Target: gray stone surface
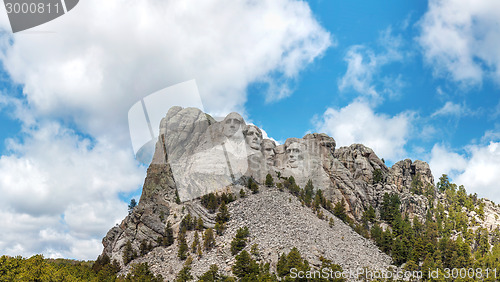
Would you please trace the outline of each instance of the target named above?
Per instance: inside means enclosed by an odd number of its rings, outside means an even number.
[[[282,182],[284,177],[293,176],[302,189],[310,178],[316,190],[322,189],[324,196],[334,204],[344,199],[349,218],[359,222],[366,208],[372,206],[378,211],[385,193],[397,193],[402,201],[401,211],[412,217],[424,218],[429,205],[427,198],[409,192],[413,179],[419,178],[423,185],[434,185],[433,177],[427,163],[420,161],[402,160],[389,168],[371,149],[361,144],[355,144],[337,149],[335,140],[325,134],[308,134],[302,138],[288,138],[284,144],[278,145],[270,140],[262,140],[262,135],[256,127],[246,125],[240,115],[232,113],[219,123],[199,109],[172,107],[161,121],[160,132],[152,162],[148,170],[139,204],[119,225],[112,228],[103,240],[104,252],[121,263],[123,247],[129,239],[136,250],[143,239],[153,242],[162,235],[167,221],[172,222],[176,231],[181,219],[189,212],[194,216],[202,218],[206,227],[214,227],[215,215],[208,212],[200,203],[199,197],[210,192],[227,192],[238,196],[250,176],[254,178],[264,192],[236,201],[230,205],[232,217],[226,233],[217,239],[216,249],[193,263],[193,273],[202,273],[213,263],[220,263],[221,269],[229,269],[234,259],[228,253],[228,246],[238,226],[248,225],[252,235],[250,244],[258,243],[263,253],[263,259],[275,263],[278,254],[295,246],[314,264],[319,253],[345,267],[366,266],[383,268],[390,264],[390,259],[378,251],[371,241],[363,239],[335,217],[335,228],[331,229],[326,221],[320,220],[307,208],[302,207],[295,197],[286,192],[278,192],[276,187],[267,189],[262,185],[268,172],[274,177],[275,182]],[[157,247],[149,254],[136,261],[148,261],[154,271],[172,278],[183,265],[176,257],[176,245],[168,248]],[[373,175],[376,170],[382,174],[382,181],[374,184]],[[488,227],[492,227],[497,220],[487,216]],[[181,200],[181,204],[176,204],[176,192]]]

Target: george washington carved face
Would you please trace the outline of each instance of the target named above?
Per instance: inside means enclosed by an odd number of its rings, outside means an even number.
[[[260,151],[261,149],[262,138],[262,134],[261,130],[257,127],[253,125],[247,125],[244,130],[243,133],[246,142],[249,146],[252,149]]]
[[[243,125],[245,125],[243,118],[237,113],[233,112],[229,114],[228,114],[224,120],[223,121],[223,133],[226,137],[230,138],[231,137],[242,128]]]

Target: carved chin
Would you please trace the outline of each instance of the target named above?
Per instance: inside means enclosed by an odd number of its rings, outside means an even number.
[[[250,144],[250,148],[254,149],[255,150],[259,150],[260,152],[260,145],[256,144]]]

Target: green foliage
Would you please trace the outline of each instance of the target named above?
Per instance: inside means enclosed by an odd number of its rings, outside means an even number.
[[[312,200],[314,196],[314,187],[311,179],[309,179],[307,183],[301,196],[307,206],[310,206]]]
[[[265,184],[267,187],[271,187],[274,186],[274,181],[272,176],[270,176],[272,175],[268,173],[266,176]]]
[[[203,237],[204,241],[203,245],[204,249],[208,251],[212,249],[215,245],[215,239],[214,235],[213,230],[212,228],[209,228],[205,230]]]
[[[236,234],[231,243],[231,251],[232,255],[236,255],[239,252],[246,246],[247,242],[247,237],[249,236],[249,232],[248,227],[243,227],[238,229]]]
[[[240,197],[243,198],[247,197],[246,196],[246,194],[244,190],[245,189],[241,189],[239,193],[240,193]]]
[[[115,260],[112,264],[106,255],[100,256],[94,263],[90,261],[89,262],[64,259],[46,259],[41,255],[35,255],[29,258],[2,256],[0,258],[0,281],[97,281],[116,281],[116,273],[120,270],[119,265]]]
[[[335,223],[333,218],[331,216],[329,219],[329,225],[332,229],[334,227]]]
[[[135,207],[136,207],[137,203],[135,199],[136,198],[132,198],[128,206],[128,212],[130,215]]]
[[[381,169],[375,169],[373,172],[372,178],[373,184],[375,184],[383,182],[383,174]]]
[[[220,274],[218,266],[216,264],[212,264],[207,272],[206,272],[201,276],[199,277],[198,281],[207,282],[215,282],[226,281],[230,281],[232,280],[228,277]]]
[[[444,174],[439,178],[439,182],[437,184],[437,188],[439,192],[444,192],[448,190],[455,191],[456,189],[456,184],[450,183],[448,176],[445,174]]]
[[[385,193],[383,197],[383,201],[381,206],[380,209],[380,215],[381,219],[386,221],[388,222],[392,222],[397,214],[400,214],[400,206],[401,202],[398,195],[394,193],[392,194]]]
[[[140,247],[140,255],[143,256],[145,255],[153,249],[152,243],[145,239],[144,238],[141,242]]]
[[[252,191],[253,194],[259,193],[257,192],[259,191],[258,184],[253,180],[254,179],[250,177],[249,179],[248,177],[247,188]]]
[[[194,237],[193,242],[191,246],[191,251],[192,253],[196,253],[198,249],[200,243],[199,239],[199,235],[197,231],[196,230]]]
[[[195,229],[197,224],[197,221],[195,217],[194,217],[189,213],[181,220],[180,227],[181,230],[190,231]]]
[[[365,224],[368,222],[375,222],[376,218],[376,213],[374,207],[370,205],[368,209],[364,211],[362,218],[362,220]]]
[[[345,202],[343,198],[341,201],[336,203],[334,207],[333,214],[343,221],[346,222],[348,222],[348,217],[346,213],[345,206]]]
[[[161,246],[167,247],[173,244],[174,242],[173,230],[171,224],[169,220],[167,223],[167,226],[165,227],[164,236],[158,238],[158,244]]]
[[[147,262],[144,263],[136,264],[132,265],[132,269],[126,277],[125,281],[135,281],[154,282],[162,282],[164,278],[160,275],[155,276],[150,270]]]
[[[223,230],[224,232],[225,227],[224,223],[222,223],[216,222],[215,226],[214,227],[216,234],[220,236],[223,235]]]
[[[232,268],[232,271],[234,275],[243,280],[254,280],[259,274],[259,266],[256,261],[252,259],[247,251],[243,250],[240,254],[235,257],[236,261]]]
[[[222,202],[219,208],[219,211],[217,215],[216,216],[216,222],[222,224],[229,221],[230,217],[230,215],[227,207],[225,203],[223,202]]]
[[[201,204],[206,208],[207,208],[210,213],[215,213],[215,212],[219,206],[223,203],[227,204],[235,200],[232,194],[223,193],[219,195],[212,193],[208,193],[210,194],[206,194],[201,197]]]
[[[297,185],[293,176],[288,177],[290,178],[284,180],[283,184],[285,188],[286,188],[294,195],[298,196],[300,192],[300,187]]]
[[[418,195],[422,195],[424,192],[424,188],[422,180],[421,182],[421,177],[420,173],[418,173],[412,177],[412,181],[410,185],[410,192]]]
[[[137,253],[136,252],[133,248],[130,240],[128,240],[125,245],[122,256],[123,261],[126,266],[130,261],[131,261],[137,257]]]
[[[185,231],[181,230],[179,233],[178,238],[178,251],[177,255],[181,260],[185,260],[187,258],[188,250],[189,249],[187,243],[186,239],[186,235]]]
[[[194,278],[191,273],[191,268],[188,264],[187,266],[184,266],[177,275],[175,281],[178,282],[184,282],[189,281],[194,279]]]

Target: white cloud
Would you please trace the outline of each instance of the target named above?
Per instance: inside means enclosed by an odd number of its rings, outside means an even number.
[[[429,164],[434,177],[437,183],[439,178],[442,174],[446,174],[453,179],[466,168],[467,162],[466,158],[459,154],[451,151],[444,146],[439,144],[435,144],[432,149]]]
[[[396,161],[405,155],[405,147],[410,130],[410,123],[413,118],[412,113],[402,113],[391,117],[387,115],[375,113],[373,109],[366,103],[361,101],[356,101],[343,108],[339,109],[328,108],[320,118],[314,121],[315,129],[318,132],[323,132],[328,134],[336,140],[338,146],[347,146],[356,143],[361,143],[373,149],[377,155],[387,160]]]
[[[491,142],[486,146],[473,146],[469,148],[471,156],[466,167],[465,171],[456,178],[456,182],[462,184],[472,193],[476,193],[481,196],[489,198],[498,203],[500,202],[500,174],[498,173],[500,170],[500,142]]]
[[[431,115],[431,117],[440,116],[460,116],[466,113],[467,109],[463,106],[458,104],[456,104],[450,101],[447,101],[443,107],[439,109]]]
[[[400,36],[394,36],[390,27],[381,32],[380,43],[385,51],[376,54],[373,50],[362,45],[354,45],[349,48],[344,58],[347,63],[347,70],[343,77],[338,82],[338,87],[340,91],[344,91],[350,88],[361,94],[369,96],[373,98],[379,98],[382,93],[387,92],[390,96],[394,96],[400,91],[404,84],[400,75],[392,77],[388,76],[379,79],[383,81],[382,90],[377,89],[376,78],[380,69],[385,65],[393,62],[402,60],[403,56],[401,50],[402,40]]]
[[[500,22],[500,2],[493,0],[466,1],[462,0],[430,0],[429,9],[419,22],[421,32],[417,40],[423,49],[424,55],[428,64],[433,67],[436,74],[448,76],[453,80],[466,85],[476,85],[481,83],[485,76],[491,76],[496,82],[500,83],[500,38],[500,30],[498,26]]]
[[[500,202],[500,191],[499,187],[500,179],[500,146],[500,142],[491,142],[486,145],[471,145],[466,148],[467,154],[459,154],[451,151],[451,150],[440,145],[435,145],[432,150],[431,159],[429,163],[436,181],[443,174],[448,174],[453,182],[459,185],[464,185],[468,193],[476,193],[481,197],[486,197],[496,202]]]
[[[137,189],[142,183],[145,171],[137,166],[130,150],[122,150],[109,146],[106,141],[98,140],[93,141],[76,135],[74,131],[65,128],[56,123],[41,123],[36,129],[24,133],[28,136],[20,143],[11,139],[9,147],[11,154],[0,157],[0,223],[3,232],[0,241],[0,249],[4,254],[29,256],[35,253],[43,253],[48,256],[60,256],[84,259],[95,259],[101,248],[100,241],[110,227],[123,219],[126,214],[126,204],[118,199],[118,193],[129,193]],[[93,245],[83,250],[78,247],[83,244]]]
[[[240,2],[211,1],[200,3],[196,1],[129,1],[109,0],[104,3],[98,0],[81,1],[70,13],[35,29],[55,31],[54,33],[32,34],[15,34],[11,45],[4,42],[1,58],[5,68],[15,81],[23,85],[29,103],[38,114],[67,118],[91,134],[108,134],[124,138],[120,142],[128,141],[125,115],[130,106],[144,96],[170,85],[196,78],[206,111],[213,112],[241,111],[246,100],[246,88],[249,83],[258,81],[271,82],[269,99],[277,99],[289,95],[287,81],[295,78],[306,65],[322,54],[333,42],[332,36],[321,27],[306,2],[289,0]],[[10,29],[4,19],[2,28]]]
[[[21,100],[6,95],[0,96],[0,106],[11,107],[13,116],[24,123],[20,140],[9,141],[9,154],[0,157],[0,224],[2,228],[0,251],[7,254],[28,256],[37,253],[83,259],[95,259],[102,248],[100,241],[106,231],[126,215],[126,205],[119,198],[119,193],[131,193],[142,184],[146,172],[134,162],[127,124],[127,110],[139,99],[162,88],[195,78],[206,110],[212,113],[226,113],[233,110],[243,111],[247,86],[253,82],[269,83],[268,100],[276,100],[290,95],[289,82],[293,82],[302,70],[335,43],[332,35],[322,28],[305,2],[290,0],[239,2],[208,1],[108,1],[88,0],[81,2],[69,13],[34,30],[9,36],[7,31],[0,38],[0,57],[4,68],[14,82],[22,85],[25,99]],[[0,28],[10,30],[4,8],[0,5]]]

